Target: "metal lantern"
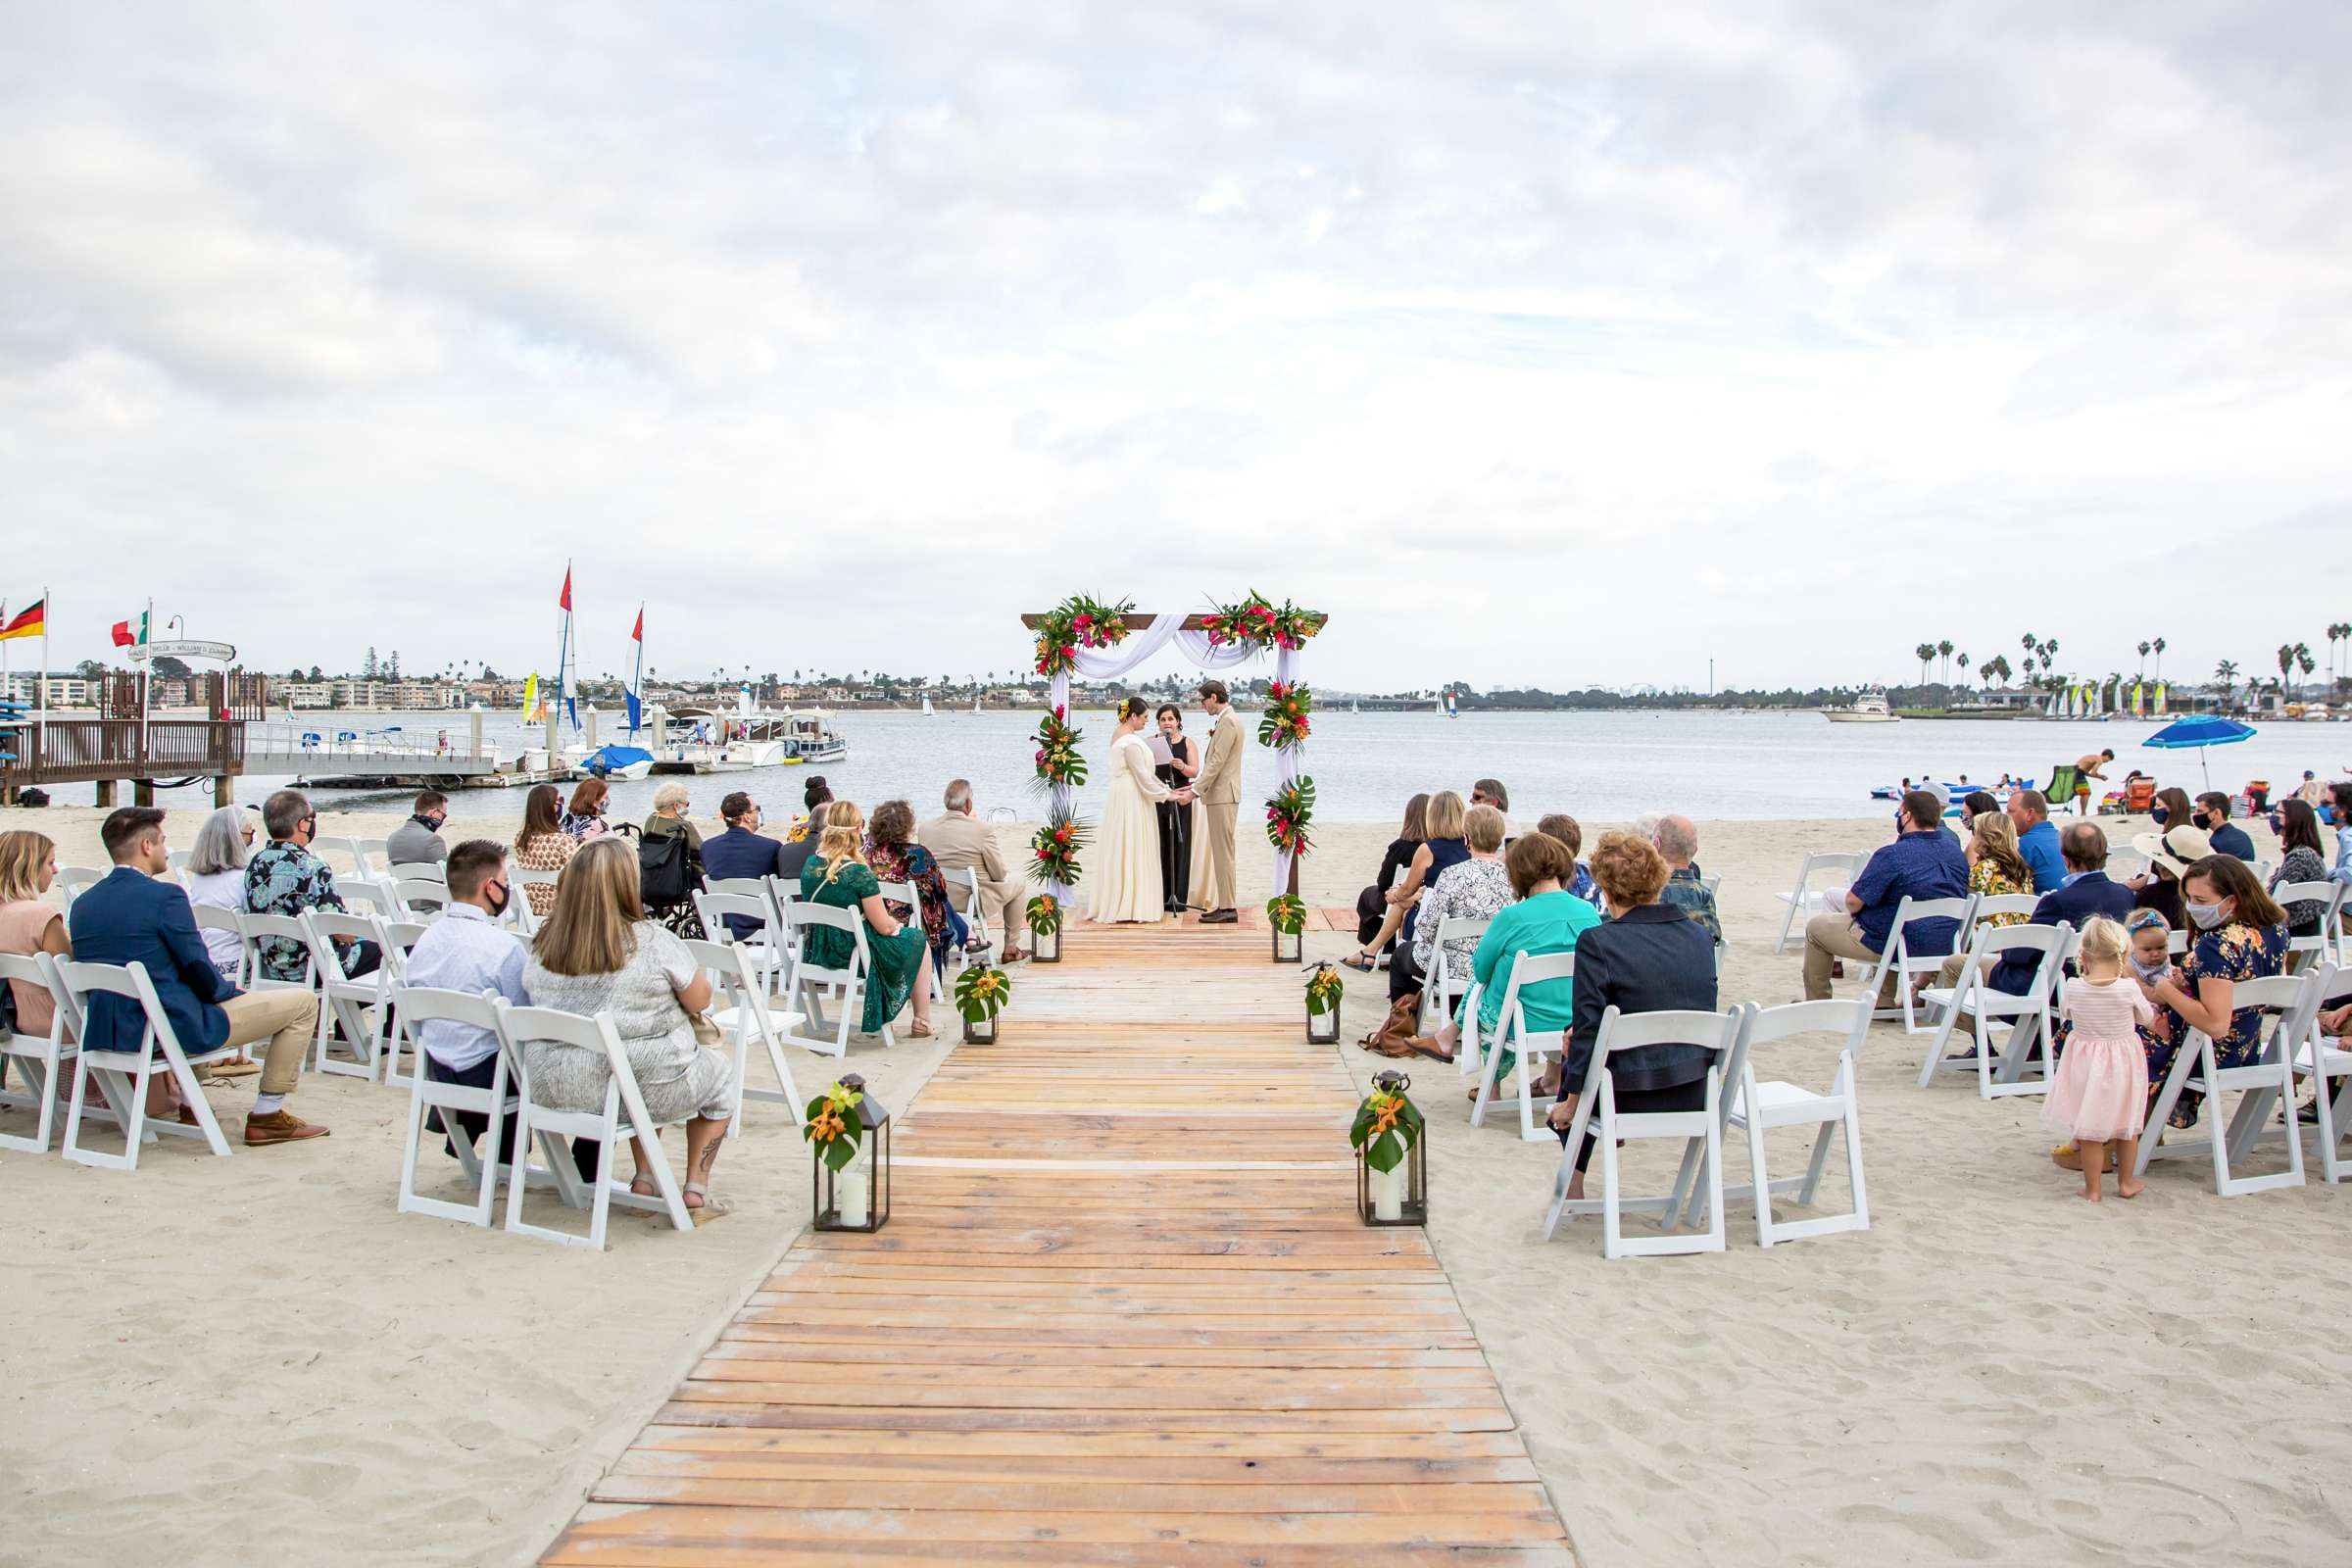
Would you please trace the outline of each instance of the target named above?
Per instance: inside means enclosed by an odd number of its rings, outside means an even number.
[[[1280,922],[1271,925],[1272,937],[1272,961],[1277,963],[1303,964],[1303,928],[1287,934],[1281,928]]]
[[[1305,1038],[1308,1044],[1338,1044],[1340,1036],[1340,998],[1334,995],[1328,1008],[1318,1012],[1315,1006],[1315,984],[1328,975],[1337,984],[1337,971],[1329,962],[1321,962],[1310,973],[1306,989]]]
[[[1052,928],[1033,926],[1031,932],[1030,961],[1040,963],[1054,963],[1061,960],[1061,932],[1058,923]]]
[[[891,1200],[890,1112],[878,1100],[865,1093],[861,1075],[846,1074],[839,1081],[843,1089],[861,1095],[858,1110],[863,1128],[857,1154],[838,1172],[826,1164],[820,1149],[812,1152],[813,1228],[818,1231],[876,1232],[888,1221]]]
[[[967,1016],[963,1019],[962,1040],[964,1044],[995,1044],[999,1038],[998,1019],[1001,1013],[991,1013],[977,1019]]]
[[[1356,1152],[1358,1209],[1366,1226],[1424,1226],[1427,1216],[1426,1159],[1427,1132],[1425,1125],[1420,1136],[1413,1140],[1404,1158],[1389,1173],[1374,1172],[1365,1159],[1372,1141]],[[1384,1070],[1372,1080],[1376,1090],[1400,1096],[1409,1088],[1409,1076],[1394,1070]]]

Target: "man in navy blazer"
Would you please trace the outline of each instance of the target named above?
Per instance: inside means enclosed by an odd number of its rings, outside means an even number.
[[[190,1056],[269,1039],[259,1095],[244,1127],[244,1143],[257,1147],[325,1136],[328,1128],[304,1122],[283,1106],[298,1079],[316,1028],[318,1002],[314,994],[291,989],[242,994],[221,976],[207,951],[184,890],[170,880],[162,809],[129,807],[110,813],[100,832],[116,869],[74,901],[68,917],[74,959],[114,964],[142,963],[182,1051]],[[82,1050],[130,1053],[140,1049],[148,1020],[134,1000],[101,993],[88,997]]]
[[[2110,849],[2104,829],[2093,821],[2076,821],[2061,834],[2061,849],[2067,873],[2058,886],[2038,899],[2029,922],[2048,927],[2067,922],[2078,934],[2090,919],[2103,916],[2123,923],[2134,907],[2133,890],[2108,877],[2104,869]],[[1988,979],[1992,988],[2011,995],[2027,994],[2041,956],[2028,951],[2003,954]],[[1963,958],[1957,956],[1945,962],[1942,984],[1956,985]]]

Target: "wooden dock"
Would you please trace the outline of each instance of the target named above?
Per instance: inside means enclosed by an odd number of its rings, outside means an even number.
[[[1355,1218],[1353,1163],[1344,1138],[1356,1097],[1331,1047],[1304,1044],[1300,969],[1268,963],[1263,928],[1108,929],[1072,925],[1066,962],[1021,971],[1000,1045],[958,1047],[901,1119],[893,1217],[878,1236],[806,1235],[731,1322],[542,1559],[564,1565],[873,1564],[892,1561],[1163,1564],[1573,1563],[1564,1532],[1453,1292],[1419,1229],[1368,1229]]]

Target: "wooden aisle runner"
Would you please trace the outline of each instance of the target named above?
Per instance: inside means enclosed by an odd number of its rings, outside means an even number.
[[[1024,967],[998,1046],[957,1048],[900,1121],[894,1215],[878,1236],[805,1235],[601,1485],[543,1560],[567,1565],[873,1564],[892,1560],[1054,1563],[1573,1563],[1563,1532],[1450,1287],[1418,1230],[1362,1227],[1345,1134],[1355,1095],[1332,1049],[1303,1043],[1300,970],[1267,963],[1262,929],[1072,927],[1065,963]]]

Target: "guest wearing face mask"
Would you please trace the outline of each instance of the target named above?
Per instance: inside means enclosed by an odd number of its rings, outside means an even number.
[[[2149,870],[2126,883],[2133,892],[2133,907],[2156,910],[2174,930],[2184,928],[2188,923],[2181,902],[2181,881],[2189,867],[2215,853],[2207,833],[2179,819],[2161,833],[2136,835],[2132,845],[2149,859]]]
[[[2285,912],[2272,900],[2246,860],[2217,853],[2189,865],[2181,879],[2183,907],[2195,934],[2179,969],[2142,988],[2159,1012],[2144,1030],[2152,1096],[2159,1091],[2190,1027],[2201,1030],[2213,1040],[2218,1067],[2225,1069],[2252,1064],[2260,1049],[2260,1007],[2233,1007],[2235,983],[2281,974],[2288,942]],[[2183,1090],[2169,1121],[2174,1128],[2193,1126],[2202,1096]]]
[[[2189,823],[2193,810],[2192,805],[2185,791],[2176,786],[2157,791],[2150,808],[2151,823],[2159,829]]]
[[[2255,847],[2249,835],[2230,820],[2231,809],[2230,797],[2219,792],[2207,792],[2195,798],[2192,823],[2207,832],[2214,854],[2231,856],[2250,864],[2256,859]]]

